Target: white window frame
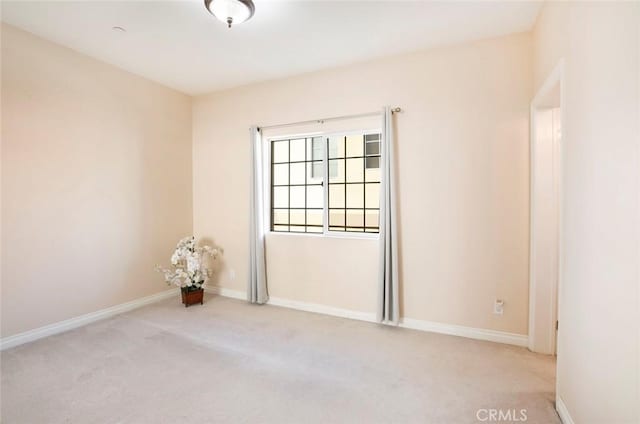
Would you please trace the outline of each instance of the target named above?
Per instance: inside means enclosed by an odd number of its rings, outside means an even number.
[[[271,146],[273,141],[319,137],[328,138],[338,136],[342,136],[361,135],[373,133],[381,134],[380,141],[380,150],[382,153],[382,143],[384,142],[381,128],[369,129],[323,132],[317,132],[295,133],[269,136],[263,139],[264,163],[264,192],[266,195],[264,212],[265,232],[267,234],[281,236],[300,236],[359,239],[379,239],[379,233],[363,232],[329,231],[329,170],[327,153],[327,149],[323,149],[324,152],[322,161],[324,173],[323,186],[324,191],[323,206],[323,233],[317,233],[287,232],[281,231],[272,231],[271,211],[272,209],[271,182]],[[366,150],[362,153],[366,158]]]

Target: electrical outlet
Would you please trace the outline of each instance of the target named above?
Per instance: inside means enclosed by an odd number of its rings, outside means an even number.
[[[229,277],[231,281],[235,280],[236,274],[236,273],[234,269],[230,269],[229,272]]]
[[[503,313],[504,301],[500,299],[495,299],[493,313],[497,315],[503,315]]]

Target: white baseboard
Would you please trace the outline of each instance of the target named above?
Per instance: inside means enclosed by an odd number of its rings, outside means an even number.
[[[563,424],[574,424],[574,422],[566,406],[559,395],[556,394],[556,410],[558,413]]]
[[[364,321],[371,322],[375,322],[375,314],[355,311],[346,309],[332,307],[325,305],[274,297],[270,297],[267,304],[282,307],[304,311]],[[244,300],[248,299],[245,292],[219,287],[208,287],[204,290],[209,293],[219,294],[220,296]]]
[[[324,305],[279,298],[270,298],[267,304],[304,311],[351,319],[370,322],[376,322],[376,317],[374,313],[368,313],[332,307]]]
[[[527,347],[528,343],[528,336],[524,335],[494,330],[485,329],[448,324],[407,318],[402,318],[400,325],[401,327],[424,331],[456,336],[499,343],[514,345],[523,347]]]
[[[220,295],[220,296],[237,299],[243,300],[247,300],[246,292],[239,291],[221,287],[213,286],[209,286],[205,287],[205,292]]]
[[[171,289],[159,293],[90,313],[41,327],[21,333],[0,339],[0,350],[8,349],[29,342],[86,325],[90,323],[117,315],[170,297],[175,296],[179,293],[178,289]]]
[[[399,327],[456,336],[526,347],[528,343],[528,336],[524,335],[492,330],[461,326],[407,318],[402,318]],[[270,297],[268,304],[299,310],[370,322],[377,322],[375,314],[332,307],[324,305],[279,298]],[[246,300],[246,292],[217,287],[208,287],[206,291],[230,298]]]

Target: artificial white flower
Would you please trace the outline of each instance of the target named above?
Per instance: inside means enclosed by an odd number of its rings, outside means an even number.
[[[210,246],[196,246],[194,236],[184,238],[179,241],[174,252],[171,257],[171,268],[164,268],[156,265],[156,271],[161,272],[164,276],[166,282],[180,287],[193,287],[200,288],[204,287],[206,282],[212,275],[212,270],[204,264],[207,256],[215,260],[219,253],[218,249],[213,248]]]

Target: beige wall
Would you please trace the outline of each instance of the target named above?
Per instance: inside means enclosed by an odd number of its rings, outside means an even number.
[[[292,78],[247,86],[196,98],[193,111],[194,229],[197,236],[210,237],[225,248],[225,272],[220,273],[220,286],[245,291],[248,248],[249,145],[248,129],[251,124],[271,124],[379,110],[385,103],[405,109],[397,118],[398,145],[402,312],[405,317],[527,334],[528,282],[528,107],[532,92],[531,35],[519,34],[490,40],[420,52]],[[267,245],[270,295],[366,312],[375,312],[378,243],[374,240],[336,239],[291,235],[269,235]],[[491,314],[495,297],[506,300],[503,317]]]
[[[2,26],[2,338],[7,336],[162,291],[168,289],[153,270],[154,264],[167,261],[177,239],[192,232],[191,159],[191,101],[189,97],[6,25]]]
[[[638,330],[639,321],[639,224],[638,193],[640,124],[639,87],[639,48],[640,4],[631,2],[587,3],[546,3],[534,29],[534,71],[536,86],[539,86],[561,57],[565,57],[566,73],[563,132],[563,264],[559,311],[560,327],[558,345],[558,393],[576,423],[640,423],[639,363],[640,359]]]

